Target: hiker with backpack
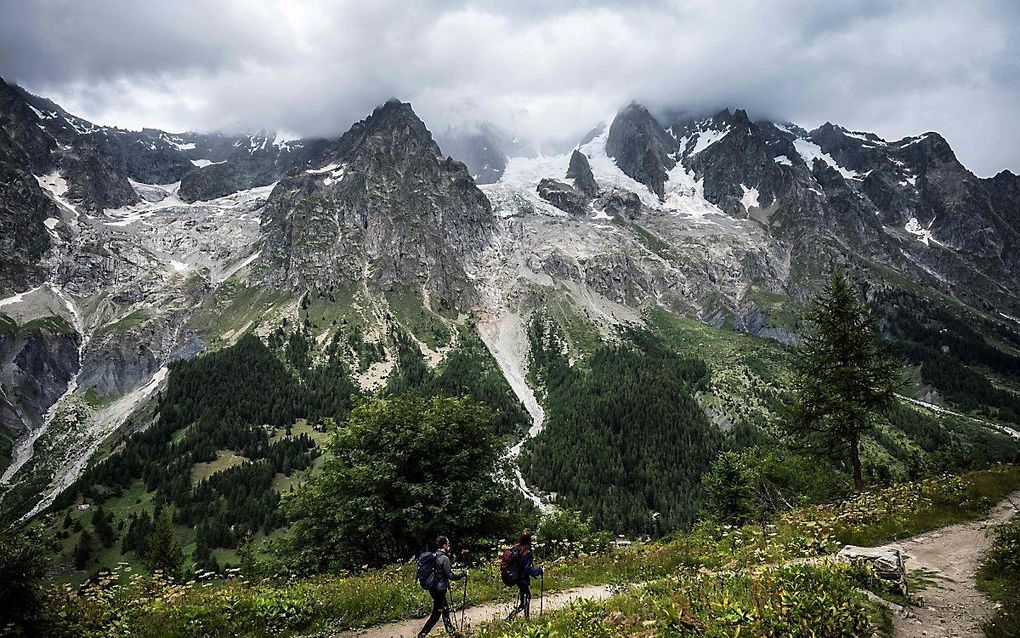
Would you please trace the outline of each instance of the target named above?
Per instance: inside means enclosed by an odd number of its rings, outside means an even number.
[[[520,536],[518,544],[504,551],[501,560],[501,578],[507,586],[517,585],[519,592],[518,604],[506,619],[508,622],[514,619],[522,610],[526,619],[530,619],[531,583],[531,577],[539,577],[543,575],[542,568],[534,566],[532,550],[532,533],[526,529]]]
[[[419,638],[426,636],[434,628],[441,616],[447,633],[451,635],[458,635],[451,620],[447,598],[450,582],[467,577],[468,569],[461,572],[453,572],[451,562],[448,555],[450,544],[447,536],[439,536],[436,541],[434,552],[426,552],[419,556],[417,563],[417,577],[422,588],[428,591],[433,601],[433,609],[424,626],[418,634]]]

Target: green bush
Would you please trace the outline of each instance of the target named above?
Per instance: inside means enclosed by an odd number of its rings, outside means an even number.
[[[507,626],[501,622],[483,626],[478,638],[534,638],[539,637],[620,638],[638,635],[673,637],[726,638],[737,636],[800,638],[853,638],[870,634],[871,628],[864,596],[856,589],[845,565],[825,565],[817,567],[805,566],[777,568],[737,576],[686,574],[677,580],[662,580],[600,602],[582,600],[527,626],[520,622]]]
[[[492,433],[493,414],[485,406],[470,399],[428,398],[412,394],[363,402],[353,410],[345,426],[337,429],[329,446],[330,454],[320,473],[284,504],[292,522],[287,553],[301,572],[357,568],[363,565],[377,566],[408,559],[432,546],[437,535],[447,535],[460,547],[524,527],[524,500],[501,475],[498,441]]]
[[[567,510],[557,510],[542,517],[538,530],[538,538],[545,543],[553,543],[575,542],[589,539],[592,533],[589,519],[582,518],[579,513]]]
[[[979,585],[1000,603],[994,616],[982,626],[987,638],[1011,638],[1020,635],[1020,516],[1014,516],[1009,522],[1000,526],[995,530],[993,544],[979,572]]]
[[[753,447],[737,452],[725,452],[718,457],[703,482],[709,497],[707,507],[709,513],[718,521],[738,525],[769,520],[778,513],[800,505],[816,503],[846,495],[850,490],[849,478],[826,461],[798,454],[782,448],[768,447]]]
[[[15,636],[36,636],[42,622],[41,612],[42,602],[40,584],[46,565],[45,557],[41,552],[39,538],[28,539],[5,530],[0,530],[0,634]]]

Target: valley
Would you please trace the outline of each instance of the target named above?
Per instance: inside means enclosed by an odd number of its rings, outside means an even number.
[[[422,610],[401,560],[444,527],[407,495],[461,509],[464,559],[483,567],[501,542],[492,525],[536,527],[561,542],[563,577],[552,589],[579,588],[604,600],[561,610],[548,627],[610,617],[623,635],[635,635],[632,617],[682,633],[693,612],[710,624],[716,600],[699,589],[668,589],[676,574],[760,564],[767,591],[790,586],[844,610],[847,623],[871,627],[884,613],[861,600],[859,577],[836,566],[787,571],[790,557],[832,553],[836,540],[882,542],[903,536],[911,512],[939,511],[923,529],[976,518],[1014,488],[1020,453],[1020,306],[1016,174],[974,177],[936,132],[891,141],[828,123],[812,131],[726,109],[711,115],[681,116],[631,103],[563,152],[492,158],[488,148],[457,146],[473,166],[446,155],[410,104],[390,99],[337,138],[292,140],[273,133],[239,135],[129,131],[91,124],[1,80],[0,219],[7,251],[0,274],[0,518],[50,551],[47,580],[71,587],[54,609],[91,601],[105,587],[160,583],[203,610],[209,630],[259,635],[250,615],[231,617],[202,588],[244,601],[267,594],[279,633],[333,632],[412,617]],[[859,494],[845,456],[812,454],[792,444],[789,430],[808,318],[833,271],[846,272],[875,323],[877,340],[899,362],[897,396],[859,441],[863,481],[872,494],[910,487],[925,493],[871,520],[818,541],[813,516],[853,507]],[[169,604],[166,617],[106,608],[97,632],[125,612],[141,636],[168,622],[183,636],[182,609]],[[745,601],[757,572],[742,571],[718,586]],[[371,551],[351,544],[356,531],[397,539]],[[347,596],[347,578],[393,604]],[[621,569],[595,576],[592,557],[610,557]],[[463,489],[437,488],[446,462]],[[486,582],[477,600],[502,599],[497,583]],[[475,504],[462,502],[468,486],[489,486]],[[361,508],[356,516],[331,502],[343,494]],[[275,583],[264,591],[238,580],[238,574]],[[424,437],[439,413],[450,425]],[[450,436],[463,443],[449,452],[440,444]],[[753,540],[733,546],[729,530]],[[608,585],[639,585],[615,595]]]

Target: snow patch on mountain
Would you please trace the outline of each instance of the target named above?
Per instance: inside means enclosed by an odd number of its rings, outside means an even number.
[[[820,160],[836,170],[846,179],[862,179],[861,175],[842,166],[830,155],[826,153],[816,144],[805,137],[801,134],[785,125],[776,123],[776,127],[791,136],[796,151],[808,168],[812,170],[814,160]],[[783,163],[776,158],[777,163]]]
[[[603,188],[616,187],[636,193],[645,205],[653,206],[658,203],[657,197],[643,184],[626,175],[616,164],[615,160],[607,155],[605,148],[610,129],[606,128],[603,132],[576,149],[587,157],[593,175],[597,183]],[[505,185],[512,185],[528,191],[534,191],[543,178],[564,179],[572,151],[556,155],[540,155],[536,157],[514,157],[509,159],[505,170],[498,183]]]
[[[812,167],[814,160],[820,160],[838,171],[845,179],[861,179],[858,174],[839,165],[836,160],[826,153],[816,144],[806,139],[797,136],[793,141],[796,150],[801,157],[809,167]]]
[[[55,113],[45,113],[40,110],[34,106],[26,103],[29,108],[33,111],[38,118],[43,119],[52,119],[55,117]]]
[[[179,151],[184,151],[193,150],[196,148],[196,144],[192,142],[187,143],[181,138],[177,136],[165,133],[161,133],[159,139],[171,147]]]
[[[283,152],[288,152],[294,149],[303,147],[301,143],[296,143],[300,138],[298,135],[287,132],[276,132],[273,142],[273,146]]]
[[[74,204],[64,198],[68,189],[68,185],[65,179],[56,170],[48,174],[35,177],[39,185],[50,197],[57,204],[72,213],[76,219],[80,214]]]
[[[342,181],[346,166],[338,162],[335,162],[318,169],[311,169],[304,171],[308,174],[316,176],[326,175],[323,182],[327,187],[335,182]]]
[[[666,197],[660,206],[657,201],[653,203],[652,208],[663,208],[671,212],[702,221],[709,215],[725,215],[719,208],[705,199],[703,179],[699,180],[679,161],[667,174],[667,181],[665,185]]]
[[[27,296],[30,296],[39,291],[48,285],[44,283],[32,289],[15,294],[0,301],[0,307],[19,304],[23,302]]]
[[[845,136],[861,140],[867,143],[865,145],[878,146],[883,146],[888,144],[876,136],[869,136],[867,133],[844,130],[842,131]]]
[[[743,193],[741,203],[748,212],[752,208],[760,208],[759,197],[759,192],[757,188],[749,188],[742,183],[741,186]]]
[[[196,159],[190,160],[192,164],[199,168],[203,168],[212,165],[221,164],[227,161],[214,162],[208,159],[201,158],[203,159]]]
[[[695,143],[693,149],[686,155],[689,157],[697,154],[705,150],[710,146],[725,137],[731,130],[731,126],[727,126],[722,129],[717,129],[708,127],[700,130],[680,140],[680,148],[684,150],[693,138]]]
[[[643,205],[653,210],[664,211],[709,223],[707,215],[725,215],[720,209],[704,199],[703,180],[698,180],[680,161],[667,173],[665,200],[660,202],[656,194],[645,185],[625,174],[605,151],[610,129],[606,128],[588,142],[576,148],[587,157],[593,177],[602,189],[616,188],[635,193]],[[563,217],[563,212],[556,209],[536,195],[537,186],[544,177],[564,180],[572,152],[558,155],[510,158],[498,184],[503,189],[481,188],[489,197],[497,216],[511,216],[520,209],[521,202],[508,195],[504,189],[510,186],[523,193],[526,200],[536,211]],[[729,131],[715,131],[711,136],[717,141]],[[596,215],[592,218],[602,221],[609,220],[610,215]]]
[[[935,220],[934,218],[928,223],[927,227],[923,226],[916,218],[911,217],[904,227],[905,231],[917,237],[919,241],[928,246],[932,243],[941,244],[933,236],[930,229]]]
[[[789,166],[793,165],[789,157],[785,155],[780,155],[773,158],[773,161],[778,164]]]

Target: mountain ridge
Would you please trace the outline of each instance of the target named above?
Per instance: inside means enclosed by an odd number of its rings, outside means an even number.
[[[0,227],[14,229],[11,258],[0,271],[0,314],[11,319],[0,339],[3,392],[0,427],[9,441],[30,442],[5,482],[4,505],[16,508],[68,485],[102,443],[129,427],[162,385],[171,362],[230,344],[250,331],[266,339],[276,326],[305,324],[319,345],[330,342],[341,328],[361,330],[348,355],[365,387],[376,388],[408,358],[408,344],[433,366],[444,360],[468,316],[522,340],[529,318],[548,312],[569,329],[565,346],[581,357],[592,338],[616,339],[620,325],[641,324],[649,311],[660,309],[786,343],[797,342],[796,316],[835,265],[851,269],[875,299],[888,290],[908,290],[980,319],[981,330],[1016,330],[1008,318],[1020,316],[1016,219],[1020,179],[1008,171],[980,180],[961,165],[944,139],[933,133],[889,142],[827,123],[813,130],[751,119],[745,111],[724,109],[709,117],[672,117],[666,126],[636,102],[560,156],[508,157],[495,182],[478,184],[464,163],[444,156],[439,145],[409,104],[391,99],[336,139],[286,141],[268,133],[245,136],[118,131],[89,124],[51,103],[3,85]],[[33,435],[60,455],[33,458]],[[518,357],[519,369],[504,372],[526,376],[526,357]],[[499,332],[486,341],[496,354]]]

